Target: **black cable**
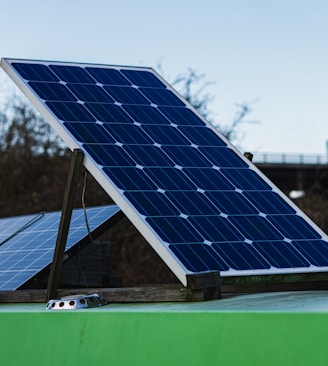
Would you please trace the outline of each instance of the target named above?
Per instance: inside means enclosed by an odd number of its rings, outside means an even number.
[[[88,175],[87,171],[85,171],[84,178],[84,182],[82,194],[81,201],[82,201],[82,205],[84,212],[85,221],[87,230],[88,231],[88,235],[91,241],[91,242],[95,242],[95,241],[92,236],[88,220],[86,208],[85,203],[85,196],[87,185],[87,175]]]

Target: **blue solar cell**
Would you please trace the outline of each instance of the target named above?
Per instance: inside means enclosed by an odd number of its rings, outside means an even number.
[[[59,80],[51,71],[47,66],[40,64],[34,64],[32,65],[24,63],[14,63],[12,64],[15,70],[19,72],[19,74],[26,80],[33,81],[37,81],[50,82],[48,81],[58,82]]]
[[[32,88],[38,95],[40,98],[49,101],[77,101],[77,99],[70,91],[65,85],[57,83],[52,82],[47,83],[37,82],[29,82],[29,84]]]
[[[151,145],[138,145],[132,146],[127,144],[125,147],[126,152],[134,159],[136,165],[140,165],[145,167],[156,166],[161,165],[159,166],[166,167],[173,166],[174,162],[167,156],[163,153],[161,148],[157,146]]]
[[[51,264],[56,243],[61,212],[52,212],[50,213],[45,213],[0,219],[0,290],[4,291],[15,290],[22,287],[26,283],[37,276],[42,271]],[[86,209],[86,213],[91,234],[94,235],[99,228],[102,227],[102,231],[110,226],[113,221],[112,219],[119,214],[119,208],[113,204],[106,206],[94,207]],[[71,222],[65,250],[69,251],[73,248],[79,246],[89,235],[86,225],[84,213],[84,209],[73,210]]]
[[[94,120],[105,122],[132,123],[133,123],[133,119],[123,110],[121,106],[113,104],[101,103],[86,103],[85,106],[91,113],[95,118]]]
[[[221,169],[220,172],[238,189],[245,191],[253,191],[269,190],[273,189],[262,179],[259,176],[256,172],[247,168],[242,169],[236,168],[231,169]]]
[[[292,241],[292,245],[314,266],[323,267],[328,265],[328,242],[321,240],[304,240],[300,241]]]
[[[159,80],[154,74],[146,70],[144,70],[141,72],[136,70],[122,69],[121,71],[124,76],[131,81],[131,83],[137,86],[147,87],[166,88],[166,85]]]
[[[114,99],[101,87],[97,85],[74,84],[70,83],[71,84],[67,84],[67,88],[75,95],[77,99],[84,102],[105,103],[114,103]]]
[[[181,134],[177,128],[171,126],[163,125],[143,125],[142,129],[145,133],[151,137],[152,141],[161,145],[190,145],[190,141],[189,141]]]
[[[63,124],[72,134],[78,141],[89,144],[92,143],[115,143],[115,139],[110,135],[107,132],[104,127],[98,124],[88,123],[82,123],[68,122]]]
[[[131,124],[104,124],[104,128],[114,139],[114,141],[119,142],[125,144],[150,144],[153,142],[151,138],[146,135],[143,131],[141,127]]]
[[[189,270],[193,272],[215,271],[225,271],[229,269],[228,265],[224,262],[222,258],[208,245],[204,244],[199,244],[195,245],[191,244],[180,244],[176,245],[171,245],[169,246],[172,251],[186,267]]]
[[[223,245],[213,244],[212,247],[223,259],[227,263],[229,267],[239,271],[252,269],[254,270],[265,269],[269,269],[270,267],[269,263],[255,250],[253,246],[246,243],[240,242],[236,242],[234,243],[226,243]]]
[[[297,212],[289,205],[288,205],[286,201],[281,198],[277,193],[269,191],[258,191],[260,192],[252,191],[244,192],[244,194],[251,203],[261,212],[267,214],[294,214]]]
[[[104,168],[103,170],[105,173],[114,183],[119,189],[124,190],[130,191],[137,190],[153,190],[157,189],[155,184],[148,176],[144,174],[142,170],[134,167],[128,167],[124,168],[118,167],[112,167],[110,168]]]
[[[132,85],[132,84],[120,71],[113,69],[109,69],[90,67],[86,67],[86,69],[91,76],[98,82],[102,84],[113,85],[119,85],[123,86]]]
[[[121,166],[135,166],[135,162],[133,160],[124,150],[121,146],[115,145],[110,145],[88,144],[84,144],[83,146],[88,153],[95,159],[96,163],[102,166],[112,166],[116,167]]]
[[[184,106],[184,104],[172,91],[162,88],[140,88],[140,90],[147,98],[151,103],[160,106]],[[134,103],[137,104],[139,103]]]
[[[178,129],[179,130],[187,137],[192,144],[207,146],[226,146],[226,145],[223,140],[217,138],[217,136],[213,130],[209,128],[205,128],[197,126],[179,126]]]
[[[214,191],[210,191],[205,193],[208,198],[218,209],[219,213],[223,213],[227,215],[238,215],[242,214],[247,215],[254,214],[258,214],[258,212],[253,205],[247,202],[242,194],[238,192],[233,191],[227,192]]]
[[[137,89],[132,87],[128,87],[108,86],[104,86],[104,89],[111,95],[115,102],[125,104],[149,105],[151,104],[147,98]]]
[[[287,238],[296,240],[299,239],[320,239],[321,235],[316,231],[308,225],[304,219],[298,216],[294,215],[269,215],[268,220]]]
[[[190,180],[193,181],[197,188],[202,189],[207,191],[212,190],[221,190],[225,191],[230,190],[234,190],[235,188],[231,182],[218,170],[210,168],[201,168],[184,168],[183,171]]]
[[[174,205],[178,208],[179,212],[184,214],[188,216],[201,215],[215,215],[219,213],[216,207],[208,200],[204,199],[204,194],[196,191],[171,191],[166,193],[166,195],[170,201],[174,203]]]
[[[201,236],[197,231],[185,218],[179,217],[173,217],[170,216],[166,217],[147,217],[146,220],[151,226],[165,242],[170,243],[189,243],[202,242],[203,240]],[[176,229],[179,228],[179,230]]]
[[[191,223],[198,231],[203,237],[203,238],[209,242],[226,242],[244,240],[244,238],[231,224],[226,218],[218,216],[193,216],[188,219]]]
[[[246,216],[229,216],[228,220],[232,222],[235,227],[243,234],[245,238],[252,241],[275,240],[283,240],[284,238],[278,230],[272,225],[270,223],[265,217],[252,215]]]
[[[241,167],[247,167],[247,165],[231,148],[226,148],[202,146],[199,150],[211,163],[213,165],[221,168],[230,167],[238,168]]]
[[[163,146],[163,150],[172,160],[177,165],[183,167],[210,167],[212,164],[208,161],[204,155],[200,154],[196,148],[189,146]]]
[[[310,263],[301,255],[299,251],[295,250],[295,247],[291,244],[284,241],[268,241],[264,242],[258,242],[253,244],[254,246],[272,266],[279,268],[309,267]]]
[[[169,107],[159,106],[158,109],[170,122],[179,126],[185,126],[183,125],[192,126],[206,126],[204,122],[194,113],[189,109],[184,107]]]
[[[131,116],[134,121],[140,123],[147,124],[162,125],[162,124],[166,125],[170,124],[170,121],[160,112],[158,108],[151,106],[126,105],[121,106],[125,112],[130,116]]]
[[[154,167],[146,168],[143,170],[147,176],[151,178],[154,183],[156,184],[157,188],[170,191],[171,190],[175,191],[180,190],[186,191],[187,190],[195,190],[197,187],[184,173],[181,169],[177,169],[172,167],[160,167],[162,168]]]
[[[65,121],[70,121],[91,122],[95,122],[96,118],[86,109],[84,105],[76,103],[70,102],[56,102],[47,101],[46,104],[60,120]]]
[[[241,275],[245,273],[287,273],[290,268],[305,271],[328,269],[328,238],[270,182],[223,137],[216,131],[184,100],[151,69],[95,65],[6,60],[2,62],[6,70],[33,100],[37,94],[45,107],[38,105],[47,118],[51,114],[53,124],[61,134],[64,126],[73,140],[66,141],[72,149],[78,146],[82,149],[95,177],[158,252],[183,283],[187,280],[181,273],[199,272],[218,269],[224,275]]]
[[[91,76],[84,68],[78,66],[50,65],[49,68],[59,79],[65,82],[75,83],[88,84],[96,84],[96,80],[93,78]]]
[[[137,209],[142,215],[149,216],[175,216],[180,214],[177,208],[165,198],[163,193],[155,192],[125,192],[124,194]]]

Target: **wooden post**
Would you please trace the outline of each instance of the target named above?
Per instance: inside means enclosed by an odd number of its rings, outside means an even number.
[[[51,266],[48,283],[47,292],[47,301],[53,298],[57,297],[57,292],[64,255],[69,229],[76,192],[77,188],[77,184],[83,161],[84,153],[79,149],[74,149],[72,156],[71,165],[65,190],[60,223],[56,243],[53,259]]]
[[[221,287],[220,272],[216,271],[211,271],[207,272],[194,274],[190,274],[186,276],[187,280],[187,288],[189,292],[189,296],[188,301],[199,301],[199,296],[203,300],[212,300],[221,298]]]

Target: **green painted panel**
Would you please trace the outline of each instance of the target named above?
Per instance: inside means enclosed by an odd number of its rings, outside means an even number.
[[[0,345],[1,365],[15,366],[56,365],[106,365],[125,366],[138,365],[142,366],[209,365],[249,365],[253,366],[288,365],[327,365],[328,359],[328,312],[276,312],[232,311],[188,311],[182,306],[179,312],[177,304],[174,311],[165,311],[165,303],[155,311],[146,311],[151,305],[139,308],[124,306],[108,306],[103,308],[80,311],[46,311],[38,307],[19,307],[0,311]]]

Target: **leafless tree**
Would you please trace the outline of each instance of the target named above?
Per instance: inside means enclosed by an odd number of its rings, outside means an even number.
[[[223,123],[217,120],[210,109],[210,105],[214,100],[214,96],[208,92],[208,87],[214,84],[214,82],[210,82],[206,80],[206,76],[190,68],[184,73],[179,74],[173,79],[172,84],[183,97],[209,122],[221,132],[227,139],[233,143],[238,144],[241,138],[240,126],[246,123],[254,123],[255,121],[247,119],[252,111],[252,105],[257,101],[238,103],[236,105],[236,110],[232,121],[227,123]]]
[[[20,97],[14,96],[8,101],[4,112],[0,113],[0,151],[28,157],[40,155],[52,156],[55,155],[61,155],[65,152],[65,148],[60,138],[54,132],[51,127],[26,100]]]

